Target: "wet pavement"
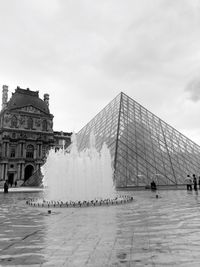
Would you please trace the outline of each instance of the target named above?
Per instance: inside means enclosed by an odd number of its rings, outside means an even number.
[[[184,190],[159,191],[159,198],[153,193],[149,191],[126,192],[134,197],[134,201],[124,205],[104,207],[69,208],[59,208],[51,209],[51,214],[48,214],[48,209],[44,208],[36,208],[26,205],[25,200],[29,197],[38,196],[42,193],[16,193],[0,194],[0,266],[59,266],[80,267],[85,266],[89,267],[120,266],[200,266],[200,191],[199,195],[195,192],[187,192]]]

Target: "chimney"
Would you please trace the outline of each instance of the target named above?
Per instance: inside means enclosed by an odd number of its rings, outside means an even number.
[[[44,101],[47,105],[48,107],[49,105],[49,94],[44,94]]]
[[[8,94],[8,86],[7,85],[3,85],[2,89],[3,87],[2,92],[2,109],[3,109],[7,106]]]

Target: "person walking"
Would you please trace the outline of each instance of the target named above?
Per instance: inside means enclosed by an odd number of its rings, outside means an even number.
[[[197,191],[197,180],[195,174],[193,174],[193,180],[194,190]]]

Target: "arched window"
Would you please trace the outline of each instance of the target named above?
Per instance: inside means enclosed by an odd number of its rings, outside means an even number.
[[[42,129],[43,131],[47,131],[47,121],[45,120],[43,120],[42,125]]]
[[[17,117],[14,115],[11,120],[11,127],[16,128],[17,126]]]
[[[28,129],[33,129],[33,120],[30,116],[28,119],[27,126]]]
[[[34,156],[34,146],[32,145],[28,145],[26,149],[26,158],[33,158]]]

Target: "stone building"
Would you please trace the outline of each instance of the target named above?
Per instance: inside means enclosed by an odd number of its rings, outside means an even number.
[[[17,180],[18,184],[22,184],[28,180],[31,176],[36,177],[40,170],[41,165],[43,165],[45,161],[46,155],[49,149],[53,147],[58,148],[62,147],[63,145],[67,146],[70,142],[70,137],[71,133],[55,132],[53,130],[53,116],[50,112],[49,107],[49,94],[44,94],[43,100],[39,98],[39,91],[32,91],[28,89],[22,89],[18,86],[8,102],[8,86],[3,85],[2,98],[2,109],[0,113],[0,181],[8,180],[9,184],[13,184]]]

